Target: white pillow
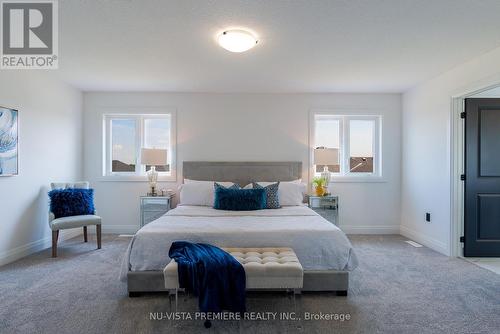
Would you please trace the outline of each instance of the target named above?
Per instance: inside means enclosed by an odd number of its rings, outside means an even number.
[[[180,205],[207,206],[213,206],[215,193],[214,186],[214,181],[198,181],[185,179],[186,183],[182,184],[179,188],[180,192]],[[235,183],[229,182],[216,182],[226,187],[232,186]]]
[[[267,186],[274,183],[279,182],[277,181],[272,182],[264,181],[258,181],[255,183],[257,183],[262,186]],[[289,181],[280,181],[280,185],[282,183],[289,183],[300,184],[302,183],[302,179],[295,179],[297,180]],[[244,189],[248,189],[252,188],[252,183],[245,185]]]
[[[307,185],[304,183],[284,182],[280,183],[278,192],[279,196],[280,205],[285,206],[294,206],[303,205],[304,197],[306,193],[307,189]]]
[[[278,191],[279,201],[281,206],[297,206],[303,204],[304,196],[307,190],[307,185],[301,182],[300,178],[299,180],[289,181],[280,182]],[[277,182],[256,182],[260,185],[264,187]],[[245,189],[253,188],[251,184],[245,186]]]

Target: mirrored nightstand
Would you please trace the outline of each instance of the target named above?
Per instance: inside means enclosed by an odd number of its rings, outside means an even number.
[[[171,209],[171,204],[172,196],[158,196],[154,197],[148,196],[140,196],[140,228],[147,224],[157,219],[163,215]]]
[[[325,196],[318,197],[320,196],[308,195],[308,204],[310,208],[332,223],[338,226],[338,196],[329,195]]]

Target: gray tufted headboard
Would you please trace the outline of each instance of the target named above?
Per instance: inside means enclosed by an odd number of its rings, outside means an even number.
[[[254,181],[290,181],[302,178],[302,162],[293,161],[289,162],[218,162],[196,161],[183,161],[183,177],[186,179],[206,181],[229,181],[237,183],[244,186]]]

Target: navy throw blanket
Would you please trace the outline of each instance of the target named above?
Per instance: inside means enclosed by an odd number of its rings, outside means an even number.
[[[169,257],[175,259],[178,265],[179,286],[199,297],[199,308],[201,312],[219,312],[226,310],[233,312],[245,312],[245,298],[246,278],[244,268],[233,256],[221,249],[212,245],[182,241],[176,241],[172,243],[169,252]]]

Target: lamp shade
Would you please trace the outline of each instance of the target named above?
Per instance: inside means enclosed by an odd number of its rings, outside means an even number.
[[[156,149],[142,148],[141,151],[141,163],[145,165],[158,166],[165,165],[167,162],[167,150],[165,149]]]
[[[335,165],[339,164],[339,150],[336,148],[316,148],[314,151],[314,164],[317,165]]]

